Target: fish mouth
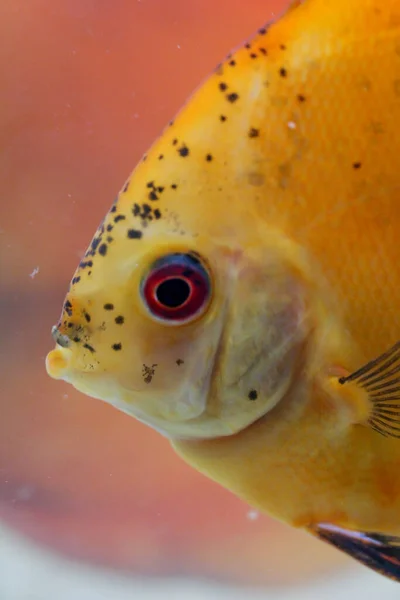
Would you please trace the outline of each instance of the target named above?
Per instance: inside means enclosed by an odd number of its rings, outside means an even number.
[[[49,352],[46,358],[46,368],[48,375],[52,378],[57,380],[65,378],[66,374],[70,371],[70,367],[72,358],[72,351],[65,347],[58,347]]]

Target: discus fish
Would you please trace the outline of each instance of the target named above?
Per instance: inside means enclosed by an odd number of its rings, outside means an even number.
[[[46,358],[48,375],[69,382],[80,391],[109,403],[168,436],[183,459],[260,510],[331,543],[381,573],[400,581],[400,137],[400,2],[396,0],[307,0],[295,3],[279,20],[261,28],[250,41],[224,60],[198,90],[141,161],[123,187],[93,239],[72,280],[58,324],[52,329],[56,347]]]

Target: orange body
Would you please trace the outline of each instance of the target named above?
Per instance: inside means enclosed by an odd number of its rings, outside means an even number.
[[[222,63],[163,134],[128,180],[76,273],[55,336],[58,346],[48,357],[49,374],[66,379],[85,392],[112,403],[165,432],[184,459],[255,506],[295,526],[310,528],[322,522],[360,531],[400,535],[400,441],[377,434],[368,424],[371,405],[368,395],[357,388],[337,386],[338,378],[381,354],[400,337],[399,203],[400,111],[400,3],[396,0],[309,0],[296,4],[280,21],[259,31],[255,38]],[[212,273],[213,297],[207,312],[192,323],[173,328],[164,328],[144,311],[138,289],[144,271],[161,252],[190,249],[204,257]],[[123,311],[126,328],[118,328],[102,310],[110,302]],[[140,381],[141,364],[152,366],[153,388]]]
[[[223,156],[236,153],[234,165],[229,160],[226,178],[233,172],[234,180],[228,188],[224,179],[224,194],[233,198],[241,194],[247,210],[254,204],[260,218],[277,226],[313,256],[326,279],[339,314],[358,350],[350,362],[343,357],[341,363],[350,369],[379,354],[400,337],[400,162],[400,3],[394,0],[382,4],[379,0],[331,2],[327,0],[310,0],[290,12],[265,35],[255,37],[249,49],[242,49],[234,55],[235,67],[225,61],[221,75],[215,75],[184,114],[180,125],[185,129],[198,124],[202,110],[207,128],[210,115],[221,109],[217,87],[220,80],[240,96],[242,103],[229,107],[228,114],[242,113],[242,129],[227,130],[224,140]],[[204,442],[176,443],[175,448],[192,464],[259,507],[297,526],[326,521],[354,528],[400,534],[400,441],[379,436],[373,430],[358,426],[338,436],[335,425],[337,405],[330,411],[319,393],[304,408],[297,406],[299,389],[293,389],[290,408],[277,410],[274,421],[270,416],[234,437]],[[251,126],[261,131],[254,145],[242,142]],[[264,46],[267,57],[259,52]]]

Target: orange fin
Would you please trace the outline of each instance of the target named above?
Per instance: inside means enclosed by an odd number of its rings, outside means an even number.
[[[373,533],[365,533],[352,530],[348,530],[328,524],[319,524],[308,529],[308,531],[320,539],[325,541],[346,553],[366,566],[389,578],[400,582],[400,538],[391,536]]]
[[[371,411],[368,421],[369,425],[376,431],[384,436],[391,437],[400,438],[400,340],[390,349],[351,374],[340,378],[339,383],[343,385],[353,383],[363,388],[367,393],[371,402]]]

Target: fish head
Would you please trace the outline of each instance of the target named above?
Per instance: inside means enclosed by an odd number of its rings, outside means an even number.
[[[207,227],[207,218],[202,210],[179,211],[174,202],[166,203],[163,213],[176,212],[177,218],[132,219],[135,202],[123,192],[100,227],[73,277],[58,324],[52,327],[56,348],[48,354],[46,363],[49,376],[67,381],[83,393],[107,402],[153,427],[165,435],[176,438],[203,438],[230,435],[249,425],[272,408],[281,398],[290,383],[300,346],[305,336],[305,313],[304,288],[299,273],[288,258],[291,253],[273,232],[257,231],[257,226],[246,224],[232,211],[219,220],[220,227]],[[247,239],[238,232],[247,230]]]
[[[255,64],[249,93],[248,78],[238,78],[228,70],[223,76],[219,68],[166,130],[133,172],[96,233],[71,282],[60,320],[53,330],[56,347],[47,357],[47,370],[51,377],[65,380],[87,395],[106,401],[170,437],[201,439],[234,434],[263,416],[281,400],[292,381],[310,328],[309,288],[300,249],[258,214],[267,179],[262,142],[254,122],[257,116],[250,110],[266,76]],[[245,48],[243,61],[255,63]]]

